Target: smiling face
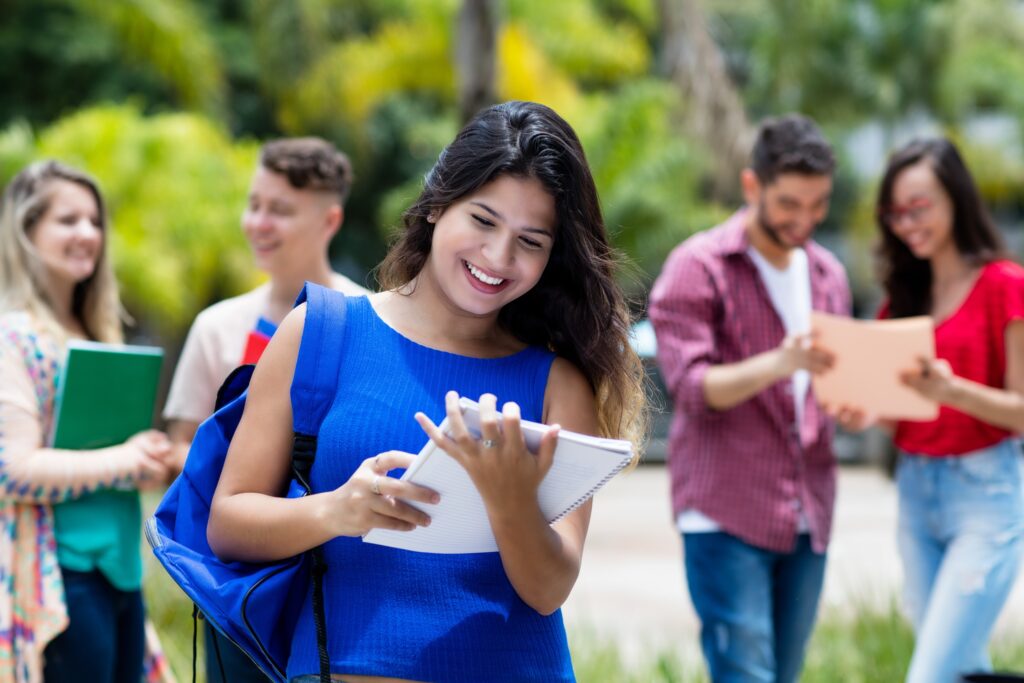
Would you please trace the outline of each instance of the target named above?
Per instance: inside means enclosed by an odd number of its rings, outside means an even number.
[[[954,209],[952,201],[926,159],[901,170],[892,184],[892,204],[883,211],[884,222],[895,236],[906,245],[913,255],[920,259],[930,259],[948,249],[956,249],[953,233]]]
[[[832,179],[830,175],[814,175],[795,173],[782,173],[769,183],[761,183],[753,172],[749,169],[744,172],[742,179],[746,200],[756,213],[754,217],[757,230],[776,248],[785,251],[802,247],[811,239],[816,228],[827,217],[832,189]]]
[[[272,276],[285,276],[294,272],[310,272],[309,264],[323,258],[331,238],[336,233],[341,220],[341,208],[335,198],[328,193],[293,187],[284,175],[268,170],[261,165],[257,167],[251,182],[248,202],[242,216],[243,231],[252,249],[257,266]]]
[[[457,309],[476,316],[495,315],[503,306],[528,292],[539,280],[548,262],[554,241],[557,219],[554,199],[536,179],[501,176],[450,206],[436,220],[430,254],[420,277],[428,277],[445,299]]]
[[[52,282],[59,287],[69,289],[93,275],[102,253],[104,237],[98,206],[95,197],[89,189],[77,183],[65,180],[54,180],[52,188],[52,195],[47,209],[27,234],[34,246]]]

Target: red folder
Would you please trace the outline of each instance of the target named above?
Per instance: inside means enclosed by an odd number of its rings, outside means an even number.
[[[270,337],[263,334],[255,330],[249,332],[241,363],[242,364],[254,364],[257,362],[269,343]]]

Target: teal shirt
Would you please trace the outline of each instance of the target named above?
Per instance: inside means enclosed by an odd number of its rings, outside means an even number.
[[[118,589],[124,591],[140,590],[142,583],[142,565],[140,545],[141,511],[139,495],[136,490],[103,489],[54,506],[58,563],[62,568],[82,572],[98,570]]]

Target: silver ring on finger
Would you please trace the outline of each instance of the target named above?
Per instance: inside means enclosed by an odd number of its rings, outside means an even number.
[[[378,475],[373,478],[370,488],[372,493],[378,496],[382,495],[380,487],[380,480],[382,476]]]
[[[483,439],[480,444],[485,448],[492,448],[496,447],[497,443],[495,439]]]

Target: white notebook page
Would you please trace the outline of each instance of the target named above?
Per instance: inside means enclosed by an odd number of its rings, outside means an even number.
[[[366,542],[420,552],[443,553],[463,553],[496,552],[497,548],[483,502],[465,469],[445,452],[428,441],[402,479],[431,488],[440,494],[441,502],[436,505],[411,503],[431,516],[431,524],[408,532],[374,529],[363,538]],[[537,492],[541,509],[548,522],[555,521],[590,497],[603,484],[629,463],[633,449],[628,441],[596,438],[561,430],[553,464]],[[535,451],[548,426],[523,420],[522,429],[529,449]],[[476,402],[461,399],[465,421],[472,432],[479,436],[479,411]],[[441,424],[442,431],[447,428],[447,420]]]

